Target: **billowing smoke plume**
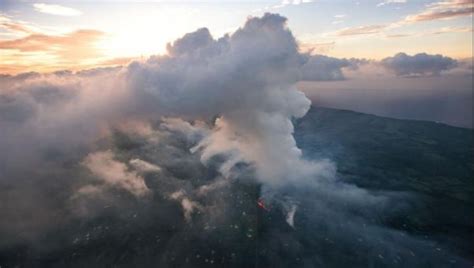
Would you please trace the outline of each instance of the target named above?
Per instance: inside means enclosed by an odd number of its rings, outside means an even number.
[[[305,116],[311,103],[294,85],[300,78],[307,56],[299,53],[297,42],[285,25],[286,19],[276,14],[267,14],[260,18],[249,18],[241,29],[215,40],[205,28],[188,34],[168,45],[167,54],[119,68],[90,70],[76,73],[30,74],[0,77],[0,252],[0,263],[58,266],[73,263],[80,266],[93,261],[101,266],[129,266],[192,267],[217,263],[223,266],[248,267],[262,260],[262,266],[275,267],[275,263],[291,267],[304,267],[375,263],[379,266],[400,263],[406,266],[429,265],[451,257],[460,263],[464,260],[445,252],[434,259],[431,247],[438,246],[377,225],[400,211],[405,204],[397,194],[375,194],[336,179],[334,166],[330,161],[304,158],[294,139],[292,120]],[[335,254],[324,255],[324,248],[332,246],[339,255],[362,248],[363,253],[341,261]],[[257,200],[268,213],[262,216],[257,208]],[[411,259],[414,250],[418,255],[416,259]],[[356,237],[365,243],[354,242]],[[343,242],[334,245],[336,239]]]
[[[107,70],[74,75],[70,74],[34,75],[26,79],[14,78],[4,83],[9,88],[14,88],[2,98],[4,114],[9,117],[2,120],[7,137],[2,144],[6,152],[25,153],[17,147],[26,140],[36,143],[26,146],[30,150],[37,145],[64,148],[85,144],[116,122],[134,118],[156,118],[162,116],[177,116],[189,119],[203,119],[218,116],[213,131],[193,149],[201,154],[202,161],[207,162],[215,155],[227,155],[227,159],[220,170],[227,174],[235,164],[244,162],[253,166],[260,181],[270,184],[280,184],[297,180],[303,180],[315,175],[331,176],[332,169],[329,164],[310,163],[303,160],[292,136],[293,131],[292,118],[302,117],[310,107],[310,100],[293,86],[299,79],[299,71],[304,62],[304,57],[299,53],[297,44],[292,34],[285,26],[286,18],[267,13],[264,17],[248,19],[244,27],[234,33],[215,40],[205,28],[186,35],[168,46],[168,55],[152,57],[144,62],[135,62],[121,70]],[[8,159],[18,159],[21,157],[9,155]]]
[[[123,68],[98,69],[73,73],[65,71],[48,74],[35,73],[1,77],[2,89],[0,100],[2,138],[0,142],[1,158],[1,183],[8,187],[32,187],[45,177],[52,178],[45,169],[51,165],[66,174],[71,170],[78,170],[87,178],[68,181],[76,189],[71,198],[73,203],[84,198],[114,200],[109,192],[124,191],[138,198],[148,197],[153,193],[146,179],[152,175],[163,188],[159,189],[164,198],[181,202],[187,221],[200,206],[191,199],[225,186],[225,180],[231,181],[248,173],[266,188],[272,189],[294,184],[310,184],[319,179],[333,177],[334,167],[328,162],[311,162],[303,159],[294,139],[292,119],[303,117],[310,107],[310,101],[293,85],[300,79],[300,70],[306,58],[298,52],[297,42],[285,25],[286,19],[276,14],[267,14],[260,18],[250,18],[243,27],[231,34],[215,40],[205,28],[187,34],[168,46],[166,55],[154,56],[143,62],[134,62]],[[110,146],[110,136],[116,141],[117,133],[131,133],[153,144],[163,144],[163,137],[148,123],[159,120],[162,131],[183,135],[185,151],[219,173],[212,175],[219,180],[191,186],[175,178],[183,175],[169,166],[184,165],[191,171],[196,164],[191,161],[182,164],[176,155],[167,156],[155,161],[140,159],[140,155],[125,159]],[[89,206],[81,203],[79,211],[82,216]],[[8,198],[21,198],[11,194]],[[26,207],[37,205],[33,202]],[[161,165],[169,167],[162,170]]]
[[[254,165],[259,180],[271,184],[279,184],[294,180],[303,180],[318,174],[330,175],[330,167],[322,164],[307,163],[301,159],[301,151],[297,148],[292,135],[294,129],[290,119],[302,117],[310,107],[310,101],[294,85],[299,79],[299,71],[304,62],[304,58],[298,51],[298,47],[292,34],[285,26],[286,19],[277,15],[267,14],[263,17],[249,19],[244,26],[231,35],[214,40],[206,28],[186,35],[168,46],[168,55],[161,57],[154,57],[143,63],[132,63],[127,69],[127,80],[137,99],[146,101],[161,112],[170,115],[176,115],[194,118],[204,118],[212,116],[219,116],[211,135],[202,141],[194,150],[200,150],[204,163],[217,154],[226,154],[228,159],[221,170],[226,174],[237,163],[244,162]]]

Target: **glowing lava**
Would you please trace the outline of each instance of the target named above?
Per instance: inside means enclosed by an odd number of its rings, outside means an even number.
[[[257,200],[257,203],[258,207],[259,207],[267,211],[269,211],[269,208],[266,207],[262,199],[261,198]]]

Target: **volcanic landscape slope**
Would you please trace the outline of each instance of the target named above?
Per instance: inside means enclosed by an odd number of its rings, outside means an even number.
[[[316,107],[312,107],[306,116],[295,121],[295,138],[306,159],[327,159],[335,164],[338,172],[326,182],[308,177],[305,185],[289,185],[275,193],[273,200],[266,195],[265,186],[257,183],[251,165],[239,164],[234,168],[238,177],[228,181],[218,176],[219,157],[206,167],[189,149],[194,146],[185,136],[163,131],[157,123],[163,142],[150,142],[142,137],[118,131],[96,145],[115,154],[114,160],[124,164],[138,158],[161,166],[162,172],[147,174],[144,178],[151,195],[146,198],[137,198],[120,189],[109,189],[91,199],[85,199],[80,207],[89,212],[83,216],[77,216],[71,210],[74,184],[81,185],[92,177],[79,163],[84,156],[79,153],[58,169],[42,171],[47,175],[31,182],[42,182],[31,191],[49,198],[56,208],[50,228],[38,229],[34,221],[32,230],[0,221],[11,229],[0,229],[0,267],[311,267],[471,267],[474,262],[473,238],[474,228],[473,213],[473,131],[430,122],[391,119],[348,111]],[[181,201],[167,197],[174,191],[189,195],[188,203],[196,207],[187,214],[183,213],[184,197]],[[26,225],[25,214],[13,219]],[[0,187],[0,198],[3,192],[12,194],[11,189]],[[192,189],[203,189],[207,189],[204,196]],[[258,206],[258,202],[264,202],[265,209]],[[15,207],[14,202],[3,205]]]
[[[451,244],[472,259],[474,255],[472,244],[474,229],[474,188],[473,133],[471,129],[460,128],[432,122],[395,119],[348,111],[313,106],[305,117],[295,122],[295,137],[306,158],[327,158],[336,162],[339,178],[363,188],[379,191],[391,191],[406,193],[416,196],[408,212],[387,222],[389,226],[407,231],[418,236],[433,239]]]

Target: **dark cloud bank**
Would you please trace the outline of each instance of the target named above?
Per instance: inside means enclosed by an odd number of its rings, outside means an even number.
[[[420,53],[413,56],[410,56],[404,53],[399,53],[394,56],[386,58],[381,61],[382,65],[387,68],[394,71],[397,76],[424,75],[431,75],[435,76],[440,75],[441,72],[448,70],[456,66],[457,62],[451,58],[440,55],[431,55],[424,53]]]
[[[315,105],[346,109],[395,118],[423,120],[446,123],[450,125],[471,128],[473,127],[473,99],[472,92],[473,84],[472,59],[460,61],[440,55],[433,55],[422,53],[411,56],[404,53],[399,53],[391,57],[386,58],[379,61],[372,61],[356,59],[340,59],[317,55],[311,56],[307,63],[302,67],[302,81],[298,87],[305,92]]]
[[[446,249],[442,244],[386,227],[382,223],[410,208],[417,197],[410,194],[370,191],[340,181],[335,174],[335,165],[328,159],[304,159],[293,137],[293,119],[303,117],[312,103],[294,86],[302,77],[312,80],[342,80],[341,67],[354,67],[354,60],[338,60],[327,57],[302,55],[292,34],[285,26],[286,19],[278,15],[268,14],[260,18],[252,18],[233,34],[215,40],[206,28],[187,34],[168,46],[168,55],[151,57],[146,62],[134,62],[123,68],[99,69],[76,73],[28,74],[1,77],[0,114],[0,266],[46,267],[122,266],[196,267],[208,265],[246,267],[258,265],[262,267],[379,266],[425,267],[469,266],[469,261]],[[270,210],[259,208],[256,200],[261,200]]]

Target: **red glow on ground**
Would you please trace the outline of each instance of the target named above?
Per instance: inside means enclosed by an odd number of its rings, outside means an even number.
[[[259,207],[267,211],[269,211],[269,208],[266,207],[262,199],[258,199],[257,202],[258,207]]]

